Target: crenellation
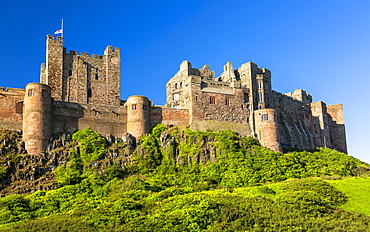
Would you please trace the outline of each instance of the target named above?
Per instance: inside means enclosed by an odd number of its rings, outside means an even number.
[[[318,147],[329,147],[347,153],[343,108],[341,104],[327,105],[323,102],[312,102],[312,96],[300,88],[285,94],[272,90],[271,71],[265,68],[259,68],[256,63],[248,62],[235,69],[231,62],[227,62],[221,75],[217,77],[208,64],[199,69],[193,68],[190,62],[186,60],[181,63],[178,72],[166,83],[166,106],[158,106],[144,96],[131,96],[126,100],[120,100],[120,49],[107,45],[102,56],[83,52],[68,51],[63,46],[63,38],[49,35],[46,41],[46,63],[40,66],[40,83],[27,84],[26,90],[0,87],[0,128],[22,130],[29,154],[38,154],[46,149],[49,139],[53,134],[70,132],[88,127],[104,135],[112,135],[119,138],[129,133],[137,138],[149,132],[152,127],[159,123],[170,125],[187,126],[192,129],[205,130],[233,130],[244,136],[251,136],[259,140],[261,144],[275,151],[283,151],[284,148],[311,149]]]

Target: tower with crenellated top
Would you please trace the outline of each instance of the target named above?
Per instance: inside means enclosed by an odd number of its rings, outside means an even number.
[[[90,56],[88,53],[72,51],[67,52],[63,45],[63,38],[48,35],[46,43],[46,64],[42,64],[41,68],[40,83],[51,86],[52,96],[55,101],[73,102],[83,104],[105,105],[116,106],[120,106],[120,49],[111,46],[107,46],[102,56],[94,54]]]

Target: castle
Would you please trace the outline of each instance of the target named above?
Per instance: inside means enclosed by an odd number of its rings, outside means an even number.
[[[23,137],[28,154],[38,154],[46,149],[50,138],[53,134],[69,132],[89,127],[103,135],[107,134],[121,138],[127,132],[136,137],[148,133],[153,126],[159,123],[167,125],[189,126],[193,129],[204,130],[233,130],[242,135],[251,136],[259,140],[261,144],[275,151],[281,151],[285,147],[300,149],[313,149],[317,147],[328,147],[347,153],[343,110],[342,104],[328,105],[321,101],[312,103],[312,97],[301,89],[284,94],[271,90],[271,72],[251,62],[241,65],[238,69],[234,69],[231,62],[227,63],[221,76],[215,78],[215,74],[208,65],[196,70],[188,61],[182,62],[179,70],[166,84],[166,106],[158,106],[144,96],[134,95],[125,100],[120,100],[120,49],[109,46],[104,50],[104,55],[92,55],[71,51],[67,52],[63,45],[63,38],[48,35],[46,43],[46,64],[41,64],[40,83],[29,83],[25,89],[0,88],[0,128],[23,131]]]

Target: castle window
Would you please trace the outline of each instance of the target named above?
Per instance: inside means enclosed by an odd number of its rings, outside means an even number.
[[[258,102],[262,102],[263,100],[263,98],[262,93],[258,93]]]
[[[137,110],[137,105],[135,104],[132,105],[132,110]]]
[[[182,82],[180,82],[180,88],[182,88]]]
[[[16,105],[16,113],[21,114],[23,113],[23,102],[17,102]]]
[[[176,90],[178,87],[176,82],[174,86]]]
[[[98,80],[98,73],[96,73],[95,76],[95,80]]]
[[[72,63],[69,63],[69,68],[72,68]]]
[[[28,96],[33,96],[34,94],[34,90],[33,89],[29,89],[28,92]]]
[[[230,98],[226,98],[225,101],[225,105],[229,106],[230,104]]]
[[[179,100],[179,94],[174,94],[173,96],[173,100],[176,100],[174,101]]]
[[[72,76],[72,70],[69,70],[69,76]]]
[[[258,81],[258,85],[261,90],[263,88],[263,84],[262,81]]]
[[[195,96],[195,101],[198,101],[198,96]]]
[[[262,114],[262,121],[268,121],[268,114]]]
[[[46,90],[42,90],[42,97],[47,97],[47,91]]]
[[[87,97],[90,98],[92,97],[92,90],[89,88],[87,92]]]
[[[244,93],[244,103],[250,102],[249,101],[249,95],[246,93]]]
[[[147,106],[145,105],[143,105],[142,108],[145,112],[147,110]]]
[[[212,96],[210,98],[210,104],[215,104],[215,98],[216,97]]]

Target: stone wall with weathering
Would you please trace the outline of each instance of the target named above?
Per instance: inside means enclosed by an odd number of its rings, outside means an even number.
[[[107,46],[103,55],[91,55],[74,51],[68,51],[63,46],[63,38],[48,35],[46,42],[46,64],[41,65],[40,82],[27,85],[27,89],[0,88],[0,128],[18,130],[23,130],[28,152],[36,154],[45,149],[47,141],[52,134],[71,132],[89,127],[104,136],[109,135],[121,137],[128,133],[138,137],[149,132],[158,122],[167,125],[187,126],[195,130],[232,130],[242,135],[255,137],[265,146],[276,151],[282,151],[282,148],[313,149],[317,147],[330,147],[347,153],[343,109],[341,104],[327,106],[324,102],[312,102],[312,97],[303,90],[299,89],[293,92],[284,94],[272,90],[271,73],[268,69],[262,68],[251,62],[244,63],[236,70],[230,61],[226,63],[220,76],[216,77],[208,64],[199,69],[195,68],[187,61],[182,62],[178,71],[166,84],[166,106],[155,106],[152,101],[144,96],[135,95],[129,97],[126,101],[120,100],[120,49]]]
[[[122,106],[120,107],[98,106],[84,105],[76,103],[64,102],[54,102],[53,107],[53,114],[52,112],[53,120],[53,134],[63,133],[68,132],[72,132],[78,129],[83,129],[89,127],[93,130],[97,131],[103,136],[107,135],[111,135],[117,137],[122,137],[127,131],[127,113],[126,108]]]
[[[291,97],[292,93],[283,94],[273,91],[273,103],[276,110],[276,114],[279,131],[279,136],[280,144],[284,147],[289,147],[299,149],[314,149],[317,143],[315,140],[310,128],[317,124],[311,122],[311,114],[309,105],[305,104],[301,101],[296,98]]]
[[[23,89],[12,88],[8,88],[0,87],[0,128],[3,129],[15,130],[22,131],[23,109],[23,105],[25,90]]]
[[[329,116],[329,124],[331,137],[332,147],[342,152],[347,153],[347,147],[346,140],[345,127],[344,120],[343,105],[341,104],[338,104],[334,105],[328,105],[327,108],[327,112]]]
[[[82,104],[106,105],[115,106],[119,106],[120,102],[120,49],[111,46],[107,46],[103,55],[93,55],[83,52],[79,53],[75,51],[71,51],[67,52],[63,45],[63,39],[60,37],[56,37],[49,35],[46,42],[47,46],[46,54],[46,65],[42,64],[41,69],[40,82],[49,85],[52,89],[52,97],[57,101],[74,102]]]

